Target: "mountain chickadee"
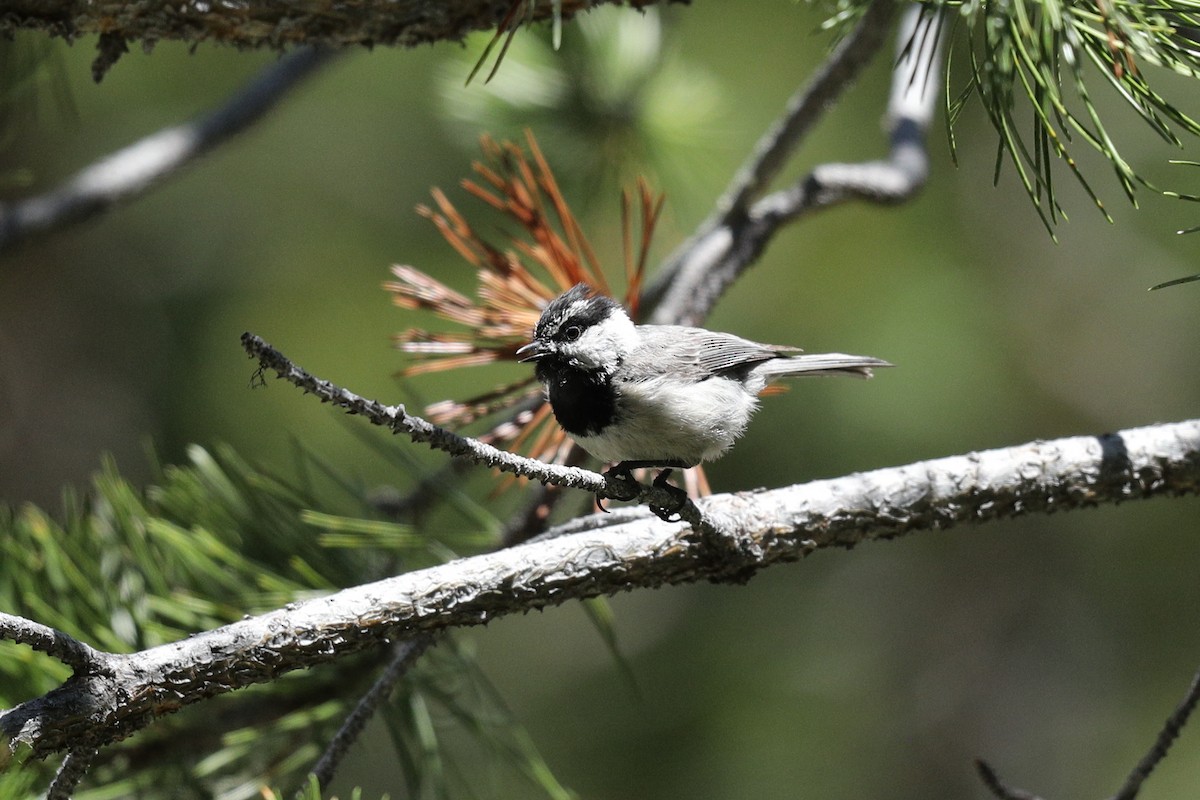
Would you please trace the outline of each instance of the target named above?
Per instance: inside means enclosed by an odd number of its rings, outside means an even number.
[[[516,350],[522,361],[533,361],[558,424],[584,449],[603,462],[616,462],[613,472],[628,479],[630,469],[648,467],[664,469],[654,483],[662,487],[672,468],[687,468],[721,456],[744,431],[758,404],[758,394],[774,379],[799,376],[844,374],[869,379],[872,368],[892,365],[877,358],[839,354],[801,354],[799,349],[761,344],[729,334],[691,327],[663,325],[635,325],[620,304],[580,283],[547,304],[533,332],[533,341]]]

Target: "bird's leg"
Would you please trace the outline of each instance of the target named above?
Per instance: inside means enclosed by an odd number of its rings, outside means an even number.
[[[692,465],[678,459],[667,459],[663,460],[629,460],[621,461],[613,467],[613,471],[621,470],[627,473],[635,469],[650,469],[685,468]]]
[[[685,468],[690,465],[677,459],[665,460],[626,460],[617,463],[603,474],[607,478],[628,487],[629,498],[617,499],[632,499],[639,494],[640,485],[632,475],[633,469],[662,469],[653,482],[654,487],[665,489],[677,499],[670,508],[650,505],[650,510],[665,521],[679,521],[670,519],[671,515],[676,515],[687,501],[687,493],[665,481],[675,468]],[[607,512],[601,497],[597,495],[596,504],[600,511]]]
[[[623,490],[626,489],[630,498],[636,497],[640,486],[633,476],[628,462],[620,462],[602,474],[607,479],[623,484]],[[596,506],[599,511],[606,513],[608,512],[603,503],[603,497],[598,494],[595,499]]]

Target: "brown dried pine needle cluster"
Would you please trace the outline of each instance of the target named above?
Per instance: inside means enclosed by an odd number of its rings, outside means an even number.
[[[394,279],[383,284],[399,307],[429,311],[461,328],[455,331],[406,330],[396,336],[397,347],[415,359],[400,372],[404,376],[516,360],[516,349],[527,342],[544,306],[562,292],[581,281],[611,296],[611,287],[532,134],[527,134],[528,155],[517,143],[481,137],[482,159],[472,164],[476,178],[463,180],[462,188],[518,226],[502,245],[494,244],[479,233],[439,189],[432,192],[436,207],[419,206],[418,212],[432,221],[448,242],[476,271],[478,281],[474,297],[465,296],[413,266],[393,266]],[[531,370],[528,377],[465,400],[444,400],[428,406],[425,413],[437,424],[456,427],[510,412],[479,438],[544,461],[563,463],[573,445],[556,423]],[[653,195],[646,183],[639,180],[636,199],[642,231],[635,251],[631,223],[632,203],[627,192],[622,198],[626,287],[624,301],[636,320],[639,294],[653,231],[662,207],[663,197]]]

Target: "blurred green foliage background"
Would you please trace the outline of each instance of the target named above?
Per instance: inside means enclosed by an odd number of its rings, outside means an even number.
[[[298,440],[371,489],[412,483],[364,442],[351,421],[278,382],[256,392],[237,337],[254,330],[312,371],[371,398],[406,403],[466,396],[522,374],[515,368],[461,372],[398,385],[391,333],[432,320],[397,311],[380,287],[392,263],[412,264],[466,291],[475,278],[414,207],[440,185],[469,217],[474,206],[459,189],[483,131],[512,138],[531,125],[603,261],[619,273],[618,185],[642,171],[669,197],[655,252],[660,258],[693,229],[762,131],[827,53],[817,9],[784,2],[667,8],[660,18],[619,11],[623,42],[662,31],[667,72],[613,78],[598,70],[605,60],[629,66],[630,53],[584,56],[585,31],[568,23],[560,53],[539,45],[545,32],[523,30],[493,87],[461,84],[487,38],[411,51],[352,52],[300,89],[263,122],[137,202],[0,259],[0,501],[55,507],[63,485],[83,486],[109,452],[126,476],[148,475],[147,442],[168,462],[183,459],[187,445],[227,442],[248,459],[288,475]],[[985,756],[1010,781],[1050,798],[1106,796],[1141,755],[1200,661],[1200,500],[1183,498],[915,536],[769,570],[744,587],[698,585],[615,597],[617,628],[641,690],[635,697],[580,608],[570,606],[463,632],[562,782],[588,798],[985,797],[971,759]],[[1117,222],[1108,225],[1064,175],[1058,187],[1071,218],[1051,241],[1009,169],[991,186],[996,137],[981,114],[966,113],[957,132],[959,168],[936,130],[930,186],[903,208],[846,207],[808,218],[781,234],[710,318],[711,326],[767,341],[875,355],[900,365],[871,382],[810,382],[766,401],[744,441],[709,472],[715,491],[774,486],[977,449],[1194,417],[1200,395],[1195,284],[1147,294],[1146,286],[1195,272],[1200,238],[1173,235],[1200,219],[1200,208],[1143,192],[1140,211],[1127,207],[1099,161],[1084,162]],[[95,158],[214,106],[277,56],[167,43],[125,56],[98,86],[90,82],[91,41],[68,47],[56,41],[36,92],[11,98],[0,161],[0,190],[8,200],[53,186]],[[789,170],[794,178],[817,163],[880,157],[889,63],[882,57],[819,127]],[[1193,192],[1200,173],[1165,161],[1178,156],[1114,103],[1109,123],[1130,162],[1158,182]],[[643,126],[642,137],[586,100],[539,110],[536,101],[571,81],[613,94],[630,81],[652,99],[647,117],[624,99],[612,105]],[[1200,784],[1200,734],[1191,730],[1146,788],[1144,798],[1192,796]],[[377,793],[399,787],[385,739],[369,732],[340,781]],[[494,797],[528,797],[528,787],[497,774]],[[1153,74],[1178,99],[1199,96],[1184,79]],[[443,459],[369,430],[389,447],[410,448],[433,469]],[[469,478],[484,498],[493,477],[482,473]],[[497,104],[505,84],[528,95]]]

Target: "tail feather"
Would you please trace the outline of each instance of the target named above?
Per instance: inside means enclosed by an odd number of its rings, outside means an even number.
[[[893,367],[891,363],[877,358],[836,353],[826,354],[804,354],[769,360],[757,366],[754,370],[768,381],[779,378],[804,376],[847,375],[863,378],[871,378],[873,368]]]

